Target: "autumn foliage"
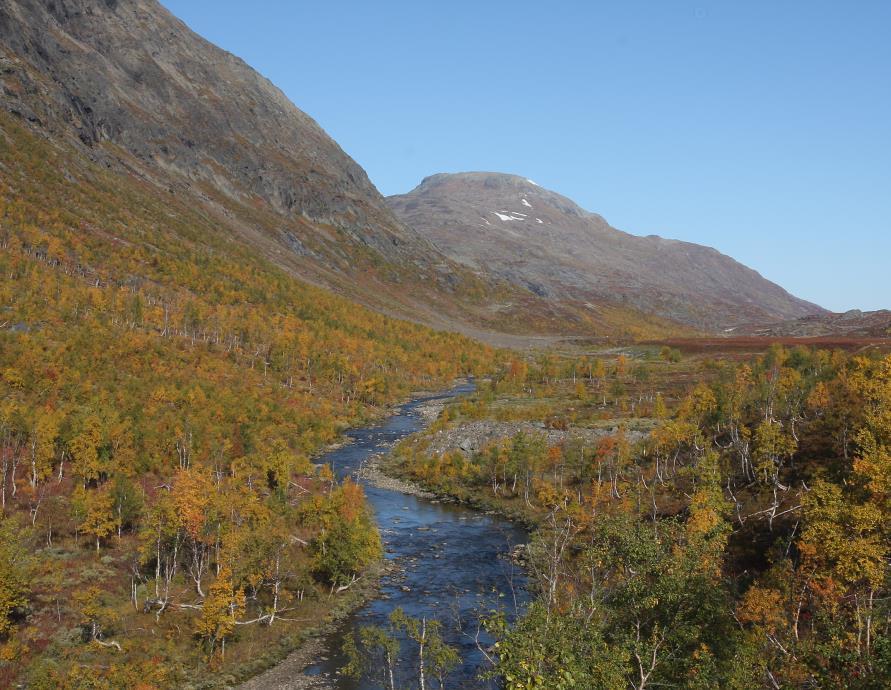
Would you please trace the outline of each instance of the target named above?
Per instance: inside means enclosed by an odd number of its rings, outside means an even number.
[[[120,687],[125,673],[154,658],[164,674],[145,674],[146,683],[169,688],[180,677],[234,664],[256,663],[238,648],[239,637],[264,635],[269,647],[300,630],[298,610],[311,610],[319,618],[380,553],[379,540],[359,487],[337,483],[309,459],[347,427],[376,417],[412,390],[444,385],[456,377],[489,367],[494,353],[466,339],[386,317],[302,282],[264,258],[255,247],[218,231],[213,218],[126,175],[109,173],[34,136],[6,115],[0,115],[0,505],[3,514],[0,538],[0,685],[26,680],[36,687],[74,687],[90,672],[109,687]],[[80,625],[90,630],[83,635],[57,636]]]
[[[649,687],[805,688],[812,687],[880,688],[891,680],[891,356],[775,346],[755,358],[688,361],[639,353],[599,364],[577,359],[529,358],[525,371],[514,364],[472,401],[452,406],[436,433],[484,420],[532,426],[472,451],[430,452],[433,433],[403,443],[396,451],[400,471],[436,490],[522,516],[539,526],[526,554],[539,597],[525,617],[512,629],[496,614],[487,623],[499,641],[496,669],[508,688]]]

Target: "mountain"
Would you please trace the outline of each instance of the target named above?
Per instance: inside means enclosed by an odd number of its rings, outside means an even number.
[[[514,177],[491,175],[434,176],[409,195],[385,201],[359,165],[278,89],[241,60],[201,38],[154,0],[7,0],[0,5],[0,108],[22,126],[4,128],[12,150],[32,146],[21,137],[35,135],[64,159],[63,180],[80,193],[90,193],[96,169],[114,177],[114,184],[187,212],[183,220],[207,247],[217,241],[232,242],[302,280],[319,285],[384,313],[507,345],[529,343],[528,335],[655,337],[822,313],[714,251],[680,243],[625,235],[563,198]],[[102,243],[107,219],[102,212],[85,220],[79,232]],[[130,266],[124,272],[144,280],[141,269]],[[105,270],[98,264],[85,267],[91,271]]]
[[[74,168],[96,166],[114,174],[118,183],[173,200],[201,215],[200,226],[223,240],[235,241],[302,280],[317,284],[385,313],[504,344],[520,343],[504,333],[665,333],[677,325],[620,309],[593,317],[572,303],[551,303],[522,288],[452,262],[420,234],[396,218],[363,170],[308,116],[291,103],[282,92],[238,58],[204,40],[154,0],[8,0],[0,4],[0,107],[66,157],[66,179],[83,192],[92,183]],[[94,217],[88,233],[102,227],[104,218]],[[12,140],[13,149],[27,144]]]
[[[486,324],[486,312],[471,317],[475,303],[496,289],[449,261],[423,238],[395,218],[363,170],[310,117],[294,106],[280,90],[236,57],[205,41],[154,0],[7,0],[0,4],[0,107],[77,164],[100,166],[127,185],[151,186],[161,197],[178,199],[205,216],[217,236],[239,242],[303,280],[318,284],[385,312],[429,323],[450,325],[449,314]],[[69,170],[70,181],[84,189],[89,183]]]
[[[530,342],[506,334],[651,335],[676,331],[676,323],[617,305],[593,314],[581,302],[544,300],[529,289],[452,261],[420,234],[397,219],[365,173],[311,118],[292,104],[282,92],[238,58],[204,40],[154,0],[8,0],[0,5],[0,108],[66,158],[65,179],[83,193],[93,182],[79,168],[97,167],[115,176],[116,183],[178,203],[201,217],[197,224],[216,238],[236,242],[294,275],[388,314],[508,345]],[[95,235],[106,219],[93,216],[84,231]],[[6,128],[13,149],[31,145],[11,138],[16,128]]]
[[[404,223],[414,228],[454,260],[474,270],[522,286],[551,301],[573,300],[591,303],[593,308],[605,304],[620,305],[707,331],[723,330],[746,323],[793,319],[826,313],[822,308],[794,297],[761,275],[711,248],[653,236],[639,237],[614,229],[599,215],[583,210],[574,202],[523,177],[493,173],[434,174],[409,193],[388,198],[389,205]]]

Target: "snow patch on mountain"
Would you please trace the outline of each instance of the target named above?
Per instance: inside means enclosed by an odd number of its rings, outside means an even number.
[[[522,221],[526,219],[526,214],[521,213],[517,212],[504,212],[492,211],[500,220],[507,222],[508,221]]]

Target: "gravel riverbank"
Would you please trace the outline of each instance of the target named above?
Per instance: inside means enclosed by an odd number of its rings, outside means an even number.
[[[324,658],[325,650],[322,638],[317,637],[309,639],[281,662],[263,673],[238,686],[239,690],[333,690],[334,687],[328,679],[320,676],[308,676],[302,672],[306,667],[320,658]]]
[[[436,495],[411,482],[401,480],[384,474],[381,468],[381,462],[386,456],[382,454],[377,454],[369,459],[357,473],[357,478],[379,488],[428,499],[435,499]]]

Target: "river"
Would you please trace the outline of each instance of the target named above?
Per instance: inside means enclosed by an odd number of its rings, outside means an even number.
[[[523,608],[529,599],[524,574],[506,555],[514,545],[527,542],[528,535],[524,529],[502,518],[452,504],[437,502],[366,484],[366,494],[375,514],[388,559],[395,562],[394,573],[383,578],[380,595],[347,618],[337,631],[326,639],[327,657],[306,669],[304,674],[325,676],[338,690],[372,690],[378,687],[366,680],[356,682],[337,673],[345,662],[339,650],[346,632],[369,624],[384,625],[393,608],[401,607],[412,617],[436,618],[442,622],[444,639],[459,650],[462,662],[446,683],[448,688],[489,688],[497,685],[478,679],[485,660],[475,641],[479,613],[502,607],[510,617]],[[330,463],[338,476],[352,475],[371,456],[385,451],[394,443],[424,428],[425,423],[417,408],[423,404],[472,392],[474,385],[467,383],[440,394],[416,399],[400,407],[395,414],[379,424],[346,432],[351,443],[325,454],[319,461]],[[492,641],[483,635],[484,646]]]

